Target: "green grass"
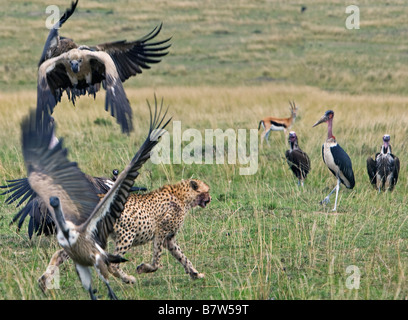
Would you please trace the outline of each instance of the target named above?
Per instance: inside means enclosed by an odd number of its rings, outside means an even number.
[[[81,44],[94,44],[123,39],[132,40],[144,35],[160,22],[164,23],[159,40],[172,36],[171,52],[162,62],[143,74],[127,81],[127,87],[186,85],[251,85],[266,82],[316,86],[325,90],[349,92],[353,94],[366,93],[405,94],[408,77],[408,41],[405,35],[405,18],[408,13],[408,8],[403,0],[374,3],[370,1],[360,1],[356,2],[360,9],[360,30],[348,30],[345,26],[346,17],[344,1],[218,1],[171,1],[157,0],[141,5],[130,5],[125,0],[100,2],[80,1],[76,12],[62,28],[61,34],[72,38]],[[37,65],[48,31],[45,27],[45,8],[51,3],[43,0],[5,3],[1,14],[0,53],[2,60],[0,68],[0,90],[18,90],[35,89]],[[51,2],[63,11],[68,7],[69,1],[58,0]],[[302,5],[307,5],[307,10],[303,13],[299,12]]]
[[[110,282],[120,299],[405,299],[408,295],[406,275],[408,271],[407,178],[407,104],[407,41],[404,28],[407,9],[403,1],[389,1],[386,5],[360,1],[361,30],[345,30],[345,5],[343,1],[293,1],[289,3],[264,1],[152,1],[139,6],[123,5],[126,1],[80,1],[78,11],[64,26],[60,33],[83,43],[92,44],[113,40],[139,38],[163,20],[164,24],[160,39],[173,36],[170,54],[160,63],[124,84],[135,116],[135,131],[129,136],[122,135],[115,121],[103,110],[104,92],[95,99],[82,97],[73,108],[65,97],[55,110],[58,137],[64,137],[71,161],[77,161],[84,172],[97,176],[109,176],[114,168],[123,169],[144,139],[148,126],[148,111],[145,100],[153,101],[154,92],[168,104],[174,120],[181,120],[182,130],[195,127],[204,135],[205,129],[257,129],[260,118],[270,115],[284,117],[289,115],[287,100],[294,100],[300,107],[299,115],[292,129],[297,131],[300,145],[311,157],[312,169],[303,189],[299,188],[284,159],[288,139],[280,132],[271,133],[271,146],[260,149],[257,174],[249,176],[239,176],[240,164],[145,165],[136,183],[152,189],[190,177],[205,180],[211,187],[212,203],[205,209],[194,209],[187,217],[178,238],[179,245],[199,271],[207,274],[204,280],[192,281],[178,262],[165,251],[162,258],[163,267],[153,274],[136,275],[136,267],[142,262],[150,262],[152,254],[151,245],[133,248],[126,256],[129,260],[122,268],[137,278],[135,285],[126,285],[111,277]],[[0,129],[0,181],[26,176],[20,141],[20,122],[36,102],[36,67],[47,32],[44,26],[46,1],[6,2],[0,15]],[[37,279],[44,271],[52,254],[60,247],[54,238],[36,237],[29,241],[25,224],[19,233],[9,223],[17,209],[5,203],[6,197],[0,195],[0,299],[87,299],[88,295],[82,288],[71,261],[61,267],[60,289],[43,294],[37,286]],[[352,190],[341,189],[337,214],[330,213],[333,203],[323,208],[318,204],[336,183],[321,160],[321,146],[327,134],[324,126],[311,128],[328,107],[335,111],[334,132],[339,142],[352,158],[357,186]],[[400,180],[393,194],[379,194],[370,186],[365,167],[366,158],[378,151],[383,133],[391,134],[393,150],[402,161]],[[361,271],[360,289],[348,290],[346,267],[356,265]],[[106,287],[95,277],[95,285],[102,296],[106,297]],[[68,5],[67,1],[53,1],[64,10]],[[299,13],[302,4],[308,5],[305,13]]]

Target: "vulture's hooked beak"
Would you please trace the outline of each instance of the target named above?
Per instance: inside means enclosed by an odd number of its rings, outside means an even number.
[[[79,62],[76,60],[71,60],[70,63],[71,68],[74,73],[78,73],[80,69]]]

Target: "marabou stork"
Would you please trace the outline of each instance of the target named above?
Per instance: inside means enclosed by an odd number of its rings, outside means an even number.
[[[165,131],[163,130],[170,120],[165,121],[167,112],[163,115],[156,102],[156,109],[153,115],[150,109],[150,126],[148,135],[143,144],[130,162],[120,174],[105,196],[101,199],[94,193],[92,184],[85,176],[76,163],[68,161],[67,150],[63,148],[61,140],[53,148],[49,148],[50,143],[54,127],[50,125],[49,115],[46,111],[36,115],[34,110],[22,123],[22,149],[30,186],[43,201],[51,213],[57,228],[57,240],[70,258],[74,261],[79,278],[92,299],[96,299],[91,283],[92,279],[90,268],[94,267],[107,287],[110,299],[117,299],[108,281],[108,273],[109,264],[127,261],[119,256],[110,254],[105,250],[108,237],[113,230],[114,224],[121,214],[133,183],[137,177],[142,166],[150,157],[151,151]]]
[[[288,164],[293,173],[298,179],[298,185],[304,186],[303,185],[307,175],[311,168],[310,164],[310,160],[308,156],[305,152],[301,150],[298,144],[298,138],[295,132],[291,131],[289,134],[289,138],[290,150],[287,150],[285,154]]]
[[[329,169],[337,178],[337,186],[322,200],[321,204],[325,204],[329,202],[331,194],[336,190],[336,198],[334,207],[332,211],[336,211],[337,207],[338,194],[340,187],[340,183],[342,183],[349,189],[353,189],[355,185],[354,173],[353,172],[351,159],[345,151],[340,147],[332,133],[332,126],[334,113],[331,109],[325,112],[322,118],[313,125],[314,127],[326,121],[328,125],[328,137],[322,147],[322,156],[324,162]]]
[[[381,189],[391,191],[393,190],[398,180],[398,176],[400,168],[399,158],[392,154],[391,146],[390,141],[390,135],[387,134],[383,136],[383,144],[380,152],[376,154],[375,159],[373,159],[370,157],[367,158],[367,170],[370,180],[371,184],[381,193]]]

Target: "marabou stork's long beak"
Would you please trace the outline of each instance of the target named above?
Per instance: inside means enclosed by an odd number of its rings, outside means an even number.
[[[312,127],[314,127],[324,122],[326,122],[330,119],[329,118],[326,114],[324,115],[323,116],[323,117],[315,123]]]

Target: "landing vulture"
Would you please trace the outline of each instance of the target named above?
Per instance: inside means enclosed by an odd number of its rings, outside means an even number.
[[[91,267],[95,267],[100,277],[106,285],[111,299],[117,298],[109,284],[108,277],[108,267],[111,262],[117,263],[125,261],[121,257],[112,255],[105,251],[107,238],[112,231],[115,222],[120,217],[131,188],[142,166],[150,157],[151,150],[158,142],[160,137],[165,133],[164,128],[171,120],[165,121],[167,111],[163,116],[162,109],[157,110],[157,100],[154,115],[151,114],[149,131],[146,139],[131,161],[119,175],[107,194],[101,200],[93,191],[93,186],[76,164],[67,159],[67,150],[62,147],[62,138],[53,148],[49,148],[53,130],[47,112],[40,113],[33,111],[22,123],[22,149],[30,186],[42,200],[52,214],[57,227],[57,240],[71,259],[74,261],[79,278],[92,299],[96,299],[91,284]]]
[[[49,210],[43,201],[31,188],[27,178],[20,178],[18,179],[8,180],[6,185],[0,186],[0,189],[6,189],[1,195],[8,195],[6,202],[8,205],[18,201],[16,206],[20,207],[27,199],[27,203],[13,217],[11,224],[17,222],[17,230],[20,230],[26,218],[29,217],[28,230],[29,239],[31,239],[34,233],[47,236],[55,233],[55,223]],[[116,168],[112,172],[112,178],[102,177],[95,177],[85,174],[85,176],[91,183],[94,193],[101,196],[107,193],[116,180],[119,172]],[[48,147],[50,149],[54,148],[59,142],[53,130],[51,137],[50,143]],[[146,188],[140,187],[132,187],[130,191],[146,191]],[[50,117],[50,125],[54,126],[54,118]]]
[[[101,84],[106,89],[105,110],[110,110],[112,116],[116,118],[124,133],[128,133],[133,130],[132,119],[132,111],[123,87],[122,83],[130,77],[142,73],[142,69],[150,69],[150,64],[160,63],[162,57],[168,54],[169,42],[171,38],[160,41],[151,42],[161,32],[162,24],[154,28],[151,32],[137,40],[129,42],[125,40],[105,43],[94,46],[78,45],[71,39],[59,36],[58,30],[69,18],[74,13],[78,0],[66,11],[50,31],[39,62],[37,106],[41,108],[47,108],[51,114],[56,104],[61,101],[62,93],[66,92],[69,100],[74,104],[77,97],[87,94],[95,95],[100,89]]]

